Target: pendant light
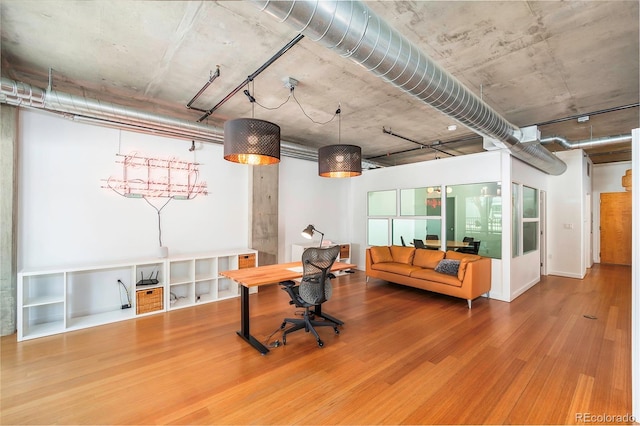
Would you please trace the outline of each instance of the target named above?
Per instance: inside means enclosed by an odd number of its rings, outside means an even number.
[[[249,94],[248,90],[244,90],[251,103],[252,107],[252,118],[241,118],[226,121],[224,125],[224,159],[233,162],[252,165],[266,165],[278,163],[280,160],[280,127],[273,123],[263,120],[253,118],[254,114],[254,106],[255,98]]]
[[[319,176],[323,177],[336,178],[352,177],[361,175],[362,171],[361,156],[361,149],[359,146],[344,144],[337,144],[321,147],[318,152],[318,156]],[[339,143],[341,138],[341,124],[340,107],[337,111],[339,122]]]

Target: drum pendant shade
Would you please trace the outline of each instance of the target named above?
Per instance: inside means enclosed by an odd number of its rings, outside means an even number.
[[[273,123],[267,121],[251,118],[240,118],[226,121],[224,125],[224,159],[238,163],[254,165],[265,165],[278,163],[280,160],[280,127]]]
[[[338,178],[359,176],[362,172],[361,155],[361,148],[358,146],[337,144],[339,145],[331,145],[320,148],[318,152],[318,156],[319,176],[324,177]]]

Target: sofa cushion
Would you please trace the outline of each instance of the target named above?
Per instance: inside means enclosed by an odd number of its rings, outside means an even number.
[[[446,259],[442,259],[437,265],[434,269],[436,273],[437,272],[445,274],[454,276],[458,277],[458,272],[460,265],[461,260]]]
[[[445,254],[442,250],[438,250],[419,249],[415,251],[413,262],[413,265],[418,266],[425,268],[435,269],[438,263],[444,258]]]
[[[466,270],[468,263],[482,258],[481,256],[467,253],[461,253],[453,251],[447,251],[445,258],[447,259],[460,260],[460,265],[458,271],[458,277],[461,282],[464,278]]]
[[[394,262],[385,262],[383,263],[376,263],[371,265],[371,269],[381,271],[398,274],[405,276],[411,276],[411,273],[422,268],[415,266],[402,263]]]
[[[423,268],[418,269],[418,270],[411,272],[411,277],[413,278],[425,280],[448,285],[456,287],[462,287],[462,282],[455,276],[435,272],[435,269]]]
[[[390,249],[392,257],[394,262],[402,263],[410,265],[413,263],[414,254],[416,249],[412,247],[398,246],[391,246]]]
[[[387,246],[375,246],[370,248],[370,252],[372,257],[373,264],[380,263],[389,262],[393,262],[393,258],[391,254],[390,248]]]

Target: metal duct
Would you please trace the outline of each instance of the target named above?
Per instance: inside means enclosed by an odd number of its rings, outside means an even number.
[[[361,2],[334,0],[285,1],[253,0],[262,10],[287,23],[300,33],[354,61],[389,83],[412,95],[465,125],[478,134],[504,143],[515,157],[549,174],[558,175],[566,171],[566,164],[537,142],[522,143],[522,131],[506,120],[446,71],[441,68],[415,45],[395,30]]]
[[[0,77],[0,102],[15,106],[42,109],[58,113],[62,113],[75,121],[86,122],[107,127],[124,129],[139,132],[188,140],[195,140],[221,144],[223,140],[223,130],[217,127],[191,122],[162,115],[150,113],[103,101],[51,90],[49,91],[3,77]],[[281,154],[293,158],[313,161],[317,161],[318,155],[317,150],[292,143],[281,141]],[[363,168],[372,168],[383,167],[380,164],[363,160]]]
[[[624,134],[624,135],[604,137],[593,139],[572,142],[560,136],[553,136],[541,139],[539,143],[546,144],[555,142],[567,149],[584,148],[590,148],[607,145],[615,143],[627,142],[632,140],[632,134]]]

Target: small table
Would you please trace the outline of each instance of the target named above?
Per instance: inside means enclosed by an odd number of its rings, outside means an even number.
[[[252,287],[274,284],[285,281],[294,280],[303,276],[302,267],[302,262],[292,262],[283,264],[267,265],[243,269],[223,271],[219,274],[235,281],[241,285],[241,328],[237,333],[242,339],[246,341],[263,355],[267,354],[269,351],[266,347],[250,334],[250,318],[249,295],[249,288]],[[331,271],[339,271],[356,268],[355,264],[336,262],[332,266]],[[320,307],[316,307],[316,314],[321,315]]]

